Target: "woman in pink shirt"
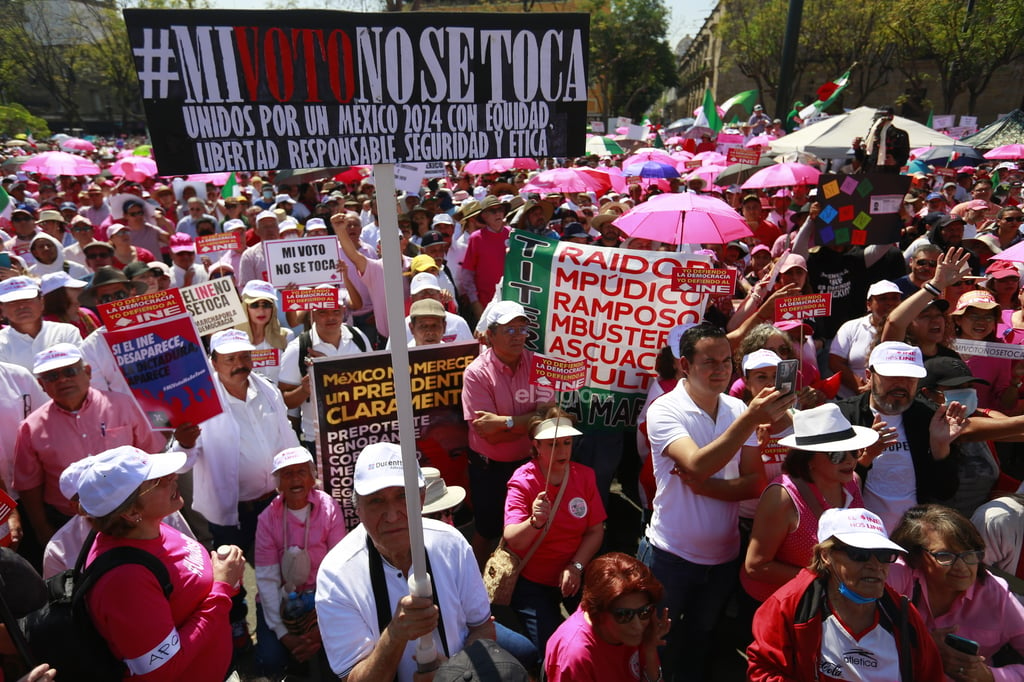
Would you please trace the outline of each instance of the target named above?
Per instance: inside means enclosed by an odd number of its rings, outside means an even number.
[[[907,549],[909,555],[892,566],[887,579],[889,585],[909,598],[916,607],[938,646],[947,679],[965,682],[1024,680],[1024,664],[1019,663],[1024,652],[1024,607],[1009,591],[1005,582],[988,572],[984,563],[985,543],[974,525],[957,511],[939,504],[917,505],[908,510],[892,535],[892,540]],[[971,655],[949,645],[946,635],[951,633],[977,644],[977,651]],[[1012,663],[995,667],[1006,661],[999,659],[1008,652]]]
[[[563,600],[575,597],[581,588],[585,566],[599,549],[603,540],[605,512],[597,486],[594,471],[585,465],[570,462],[574,437],[580,434],[567,414],[553,407],[543,420],[535,419],[530,428],[533,459],[516,470],[509,481],[505,508],[503,537],[510,549],[522,558],[541,540],[521,571],[511,601],[537,651],[544,651],[547,640],[561,622],[560,610]]]
[[[155,555],[167,568],[172,589],[166,596],[154,573],[140,564],[122,564],[103,575],[85,597],[96,630],[105,639],[115,657],[125,663],[124,678],[146,682],[187,680],[191,682],[221,682],[226,675],[233,655],[229,614],[231,599],[244,572],[244,558],[238,546],[223,546],[210,555],[197,541],[162,523],[164,517],[181,509],[184,503],[178,492],[176,472],[185,464],[184,452],[148,454],[130,445],[101,452],[81,475],[78,485],[79,503],[98,532],[87,565],[103,553],[117,547],[135,547]]]

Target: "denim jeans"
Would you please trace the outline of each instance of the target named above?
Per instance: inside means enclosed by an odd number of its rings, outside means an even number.
[[[543,657],[543,651],[539,651],[528,638],[517,632],[510,629],[499,623],[495,622],[496,636],[496,643],[517,659],[528,670],[533,670],[539,666]]]
[[[671,553],[652,546],[646,537],[641,539],[637,558],[648,567],[664,587],[664,596],[658,608],[666,607],[673,624],[666,638],[666,646],[659,650],[665,680],[681,682],[703,682],[710,679],[710,652],[713,642],[713,631],[738,581],[739,559],[716,565],[704,565],[693,563]]]
[[[510,605],[518,615],[528,637],[542,656],[545,649],[547,641],[562,622],[560,609],[562,598],[560,588],[540,584],[519,576],[511,598]]]

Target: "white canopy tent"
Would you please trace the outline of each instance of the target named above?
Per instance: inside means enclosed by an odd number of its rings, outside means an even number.
[[[778,154],[792,152],[810,152],[823,159],[845,157],[850,153],[851,145],[854,138],[867,136],[876,109],[869,107],[859,107],[851,112],[831,117],[770,142],[771,154]],[[921,147],[947,145],[954,143],[953,138],[906,118],[895,116],[894,124],[908,133],[911,149]]]

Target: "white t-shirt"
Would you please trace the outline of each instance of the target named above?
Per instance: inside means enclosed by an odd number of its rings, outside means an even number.
[[[846,360],[855,376],[859,379],[864,380],[870,353],[876,337],[876,331],[871,322],[871,316],[869,314],[862,317],[847,321],[838,329],[830,348],[830,353]],[[857,394],[846,386],[840,385],[838,397],[852,397]]]
[[[740,545],[738,522],[739,503],[720,500],[696,494],[671,472],[676,464],[662,452],[673,442],[687,436],[700,446],[707,445],[722,435],[726,430],[746,410],[746,405],[740,400],[724,394],[720,395],[716,420],[697,406],[686,391],[686,382],[680,382],[675,389],[657,399],[648,409],[647,422],[656,482],[653,516],[646,537],[655,547],[701,565],[717,565],[733,560],[738,556]],[[711,477],[722,479],[739,478],[740,450],[731,460]],[[744,445],[757,447],[756,434],[752,433]]]
[[[897,441],[886,448],[874,461],[866,480],[863,496],[865,507],[878,515],[882,520],[887,531],[891,533],[899,523],[904,512],[917,503],[915,470],[903,422],[903,415],[880,415],[872,408],[872,413],[881,417],[889,427],[896,429]]]
[[[851,634],[834,613],[830,615],[822,622],[822,637],[818,672],[822,681],[839,680],[854,682],[890,682],[900,679],[899,656],[895,640],[892,634],[879,624],[858,637]]]

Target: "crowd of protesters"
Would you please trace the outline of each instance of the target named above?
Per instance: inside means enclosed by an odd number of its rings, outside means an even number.
[[[252,648],[266,678],[451,679],[463,649],[553,680],[714,680],[715,637],[725,613],[738,622],[753,680],[1024,680],[1024,609],[1013,595],[1024,585],[1024,451],[1024,361],[984,349],[1024,343],[1020,260],[1000,260],[1003,251],[1024,240],[1020,169],[1012,162],[913,175],[900,205],[900,241],[866,246],[815,244],[815,220],[826,200],[807,184],[752,191],[695,180],[631,181],[624,192],[524,192],[530,172],[467,175],[456,162],[418,191],[379,197],[369,176],[282,182],[275,173],[237,172],[233,193],[207,182],[13,174],[1,180],[11,208],[2,218],[0,381],[0,485],[19,502],[7,521],[10,544],[46,578],[74,565],[88,536],[90,561],[112,547],[139,546],[167,564],[175,590],[168,597],[144,567],[124,567],[95,587],[88,602],[98,629],[130,676],[145,680],[224,680],[233,657]],[[639,424],[618,424],[618,433],[589,432],[558,406],[551,390],[531,384],[528,311],[500,295],[507,241],[515,230],[606,248],[700,252],[716,267],[737,270],[736,295],[709,303],[702,322],[669,331]],[[425,542],[436,599],[409,596],[410,552],[400,455],[389,443],[369,446],[358,456],[352,494],[360,524],[346,533],[338,503],[318,489],[317,414],[307,365],[311,359],[477,339],[482,351],[465,371],[461,407],[468,429],[468,490],[446,484],[435,469],[419,471]],[[235,283],[248,321],[204,340],[223,413],[207,421],[154,431],[116,367],[96,305],[222,278]],[[658,193],[695,192],[720,197],[747,223],[752,236],[724,244],[676,244],[627,237],[615,220]],[[337,307],[287,313],[269,278],[262,242],[334,234],[341,254]],[[506,613],[495,623],[480,573],[499,541],[525,562]],[[604,531],[614,478],[647,511],[627,547],[610,546]],[[776,323],[776,301],[806,292],[832,294],[829,316]],[[396,201],[403,281],[388,281],[379,252],[393,225],[380,224],[378,206]],[[905,161],[894,129],[888,157],[872,159],[856,144],[846,170],[896,172]],[[417,672],[416,639],[432,632],[445,665]],[[384,292],[401,287],[407,304],[406,329],[389,329]],[[241,247],[198,255],[199,237],[238,231]],[[542,159],[542,166],[612,166],[621,158]],[[776,387],[778,367],[800,360],[793,392]],[[782,125],[755,113],[745,130],[783,134]],[[238,584],[245,560],[255,567],[258,599]]]

